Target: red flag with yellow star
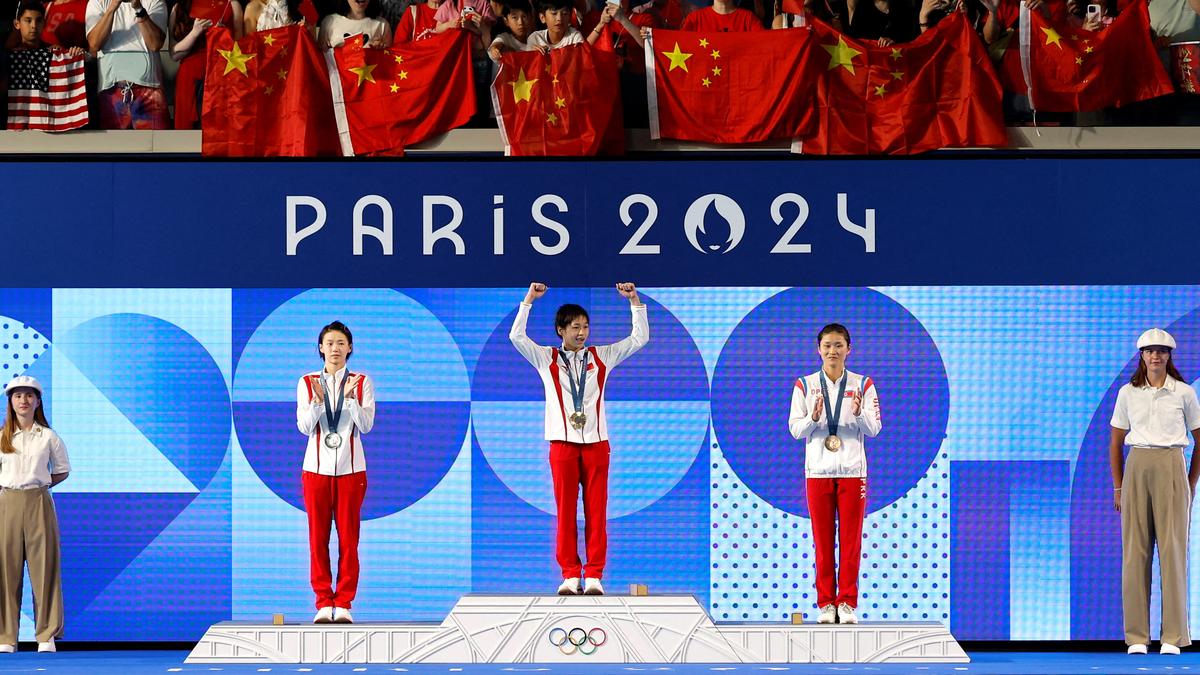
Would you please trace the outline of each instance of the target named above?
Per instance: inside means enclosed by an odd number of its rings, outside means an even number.
[[[453,30],[423,40],[401,45],[385,50],[364,48],[360,40],[354,39],[326,54],[329,67],[335,74],[334,107],[343,154],[347,156],[367,154],[402,155],[404,147],[416,144],[465,124],[477,110],[471,66],[471,33]]]
[[[339,154],[328,78],[323,61],[312,37],[304,27],[295,25],[252,34],[235,41],[227,29],[218,26],[209,30],[209,44],[202,116],[202,153],[209,156],[311,156]]]
[[[1143,2],[1134,2],[1101,31],[1089,31],[1048,20],[1038,12],[1022,12],[1022,17],[1029,16],[1028,42],[1018,47],[1014,38],[1005,54],[1002,75],[1005,88],[1016,93],[1030,95],[1033,109],[1054,112],[1076,112],[1100,110],[1173,93],[1172,83],[1153,45],[1147,5]],[[1028,82],[1022,71],[1022,53],[1026,53],[1029,73]]]
[[[795,143],[794,151],[818,154],[912,154],[950,147],[1004,146],[1008,143],[1001,108],[1002,91],[983,45],[961,12],[955,12],[911,42],[881,48],[875,41],[855,41],[816,19],[810,21],[825,71],[818,88],[818,132]]]
[[[615,141],[623,140],[618,79],[617,62],[614,54],[597,50],[585,44],[557,48],[546,54],[535,51],[503,53],[499,70],[492,86],[492,98],[507,156],[591,156],[605,150]]]
[[[647,85],[652,139],[665,138],[713,143],[748,143],[801,136],[813,130],[816,83],[820,73],[810,31],[802,29],[755,32],[689,32],[654,29],[646,45]]]

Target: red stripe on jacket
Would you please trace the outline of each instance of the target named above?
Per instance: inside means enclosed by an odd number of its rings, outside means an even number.
[[[557,396],[559,408],[561,413],[564,432],[564,438],[566,437],[567,427],[565,409],[561,384],[559,377],[559,367],[557,363],[557,350],[552,347],[550,348],[552,359],[549,367],[552,381],[554,385]]]

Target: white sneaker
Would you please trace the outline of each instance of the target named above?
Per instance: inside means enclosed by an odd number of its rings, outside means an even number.
[[[1142,654],[1143,655],[1148,653],[1148,646],[1144,644],[1132,644],[1127,649],[1127,654],[1132,655]]]
[[[320,607],[313,620],[313,624],[321,624],[333,622],[334,608],[330,606]]]
[[[585,595],[604,595],[604,590],[600,579],[594,578],[586,578],[583,593]]]
[[[833,604],[829,604],[820,608],[820,611],[817,622],[821,624],[831,624],[836,622],[836,609]]]
[[[1169,643],[1163,642],[1160,648],[1160,654],[1165,655],[1180,655],[1181,652],[1179,647]]]
[[[350,610],[346,608],[336,607],[335,606],[333,614],[333,623],[354,623]]]
[[[557,593],[559,595],[576,595],[581,594],[580,583],[579,577],[565,578],[558,588]]]
[[[858,620],[855,613],[855,609],[846,603],[840,603],[837,609],[838,619],[839,623],[846,624],[857,624]]]
[[[51,638],[50,640],[43,642],[38,642],[38,653],[52,653],[57,651],[54,638]]]
[[[0,644],[0,653],[16,653],[16,645],[12,644]]]

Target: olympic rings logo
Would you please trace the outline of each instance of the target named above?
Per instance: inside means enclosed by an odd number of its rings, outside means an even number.
[[[589,630],[578,627],[569,630],[559,627],[555,627],[548,632],[548,639],[551,644],[557,647],[565,655],[570,655],[577,652],[584,655],[590,655],[607,642],[607,633],[600,627],[595,627]]]

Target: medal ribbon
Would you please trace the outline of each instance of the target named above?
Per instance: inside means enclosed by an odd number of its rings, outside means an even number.
[[[838,392],[836,408],[832,407],[827,386],[825,373],[822,368],[820,375],[821,389],[827,416],[832,410],[832,414],[828,418],[828,432],[830,436],[836,436],[837,434],[844,395],[846,388],[848,377],[845,371],[843,371],[842,381]]]
[[[331,410],[330,404],[333,400],[331,394],[328,389],[323,374],[321,378],[321,386],[325,397],[326,405],[325,413],[328,425],[327,431],[330,433],[336,433],[343,410],[345,399],[345,385],[351,374],[347,369],[342,381],[342,385],[338,389],[338,396],[336,406],[336,410]],[[332,375],[335,385],[337,386],[336,375]]]
[[[576,383],[571,360],[563,350],[558,350],[567,367],[568,379],[569,385],[575,412],[582,413],[584,392],[587,376],[588,351],[584,349],[581,371],[578,380],[578,384]]]

